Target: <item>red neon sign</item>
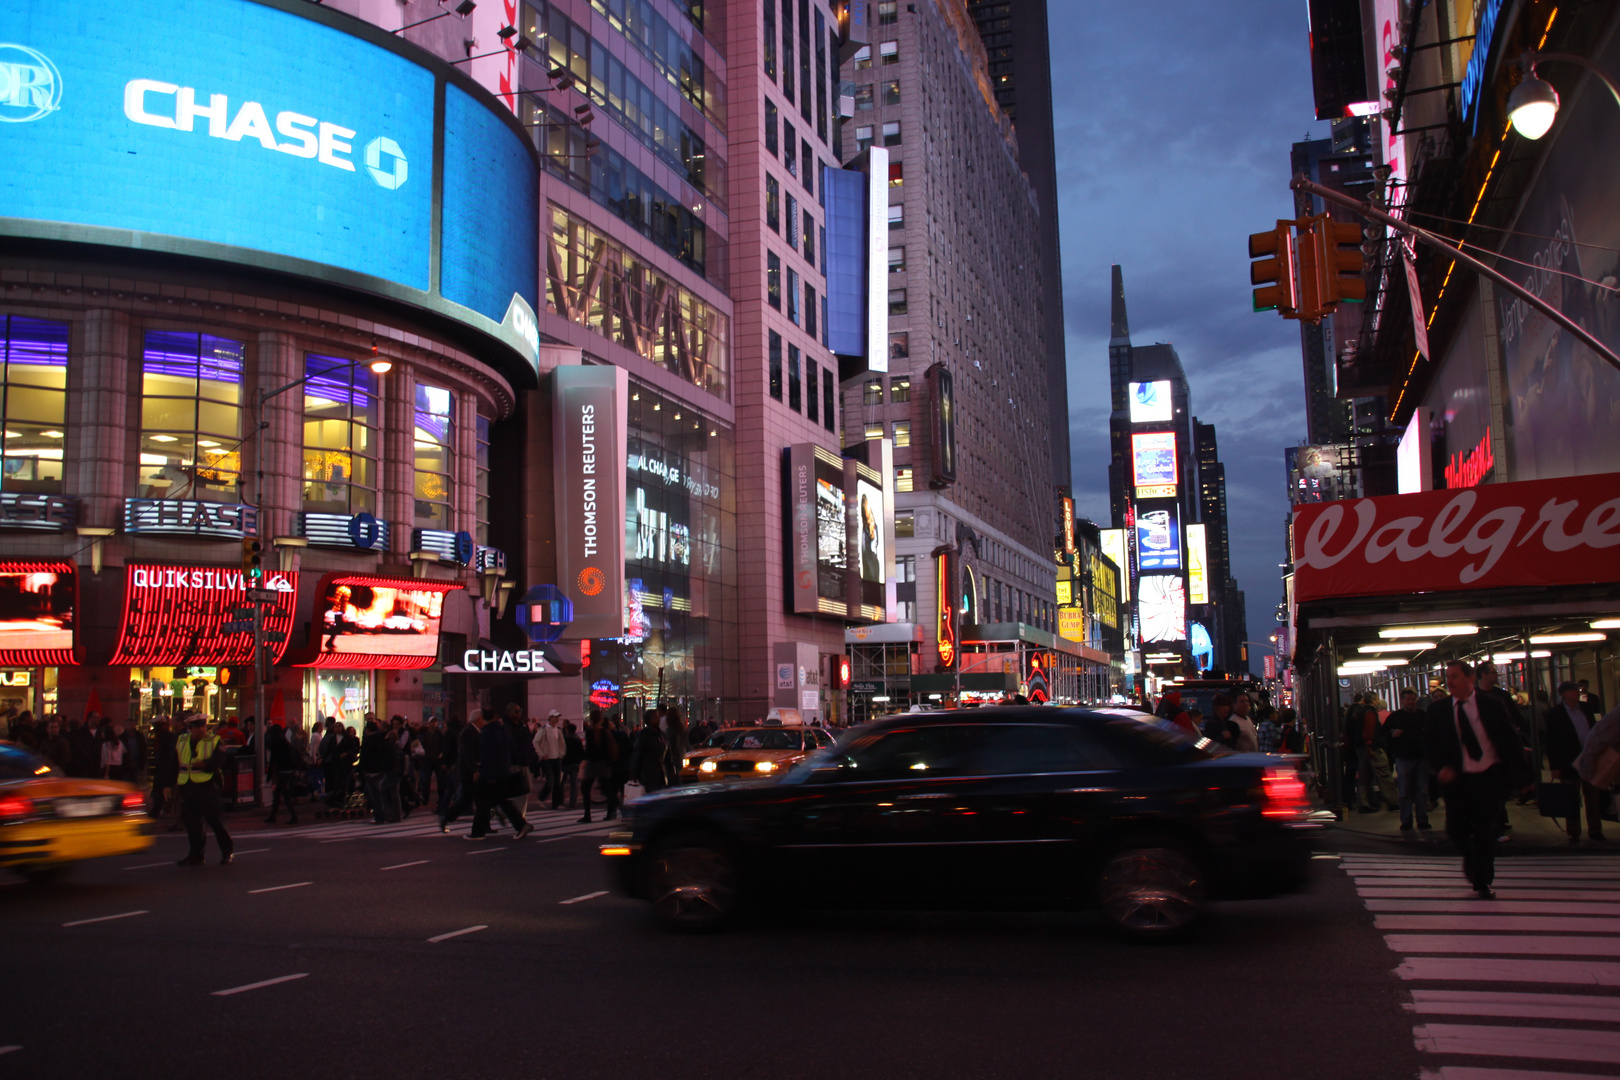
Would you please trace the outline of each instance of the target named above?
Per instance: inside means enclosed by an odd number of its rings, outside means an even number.
[[[19,666],[65,666],[77,664],[75,628],[78,611],[78,581],[75,563],[63,560],[38,560],[34,561],[0,561],[0,664]]]
[[[1494,457],[1489,426],[1476,446],[1464,456],[1460,453],[1452,454],[1443,472],[1447,488],[1461,488],[1478,486],[1494,467]]]
[[[126,570],[124,609],[119,639],[109,664],[134,666],[245,665],[253,662],[253,639],[251,634],[225,634],[221,625],[235,619],[234,609],[247,604],[246,588],[241,570],[168,564],[128,564]],[[264,588],[276,591],[276,602],[265,607],[264,629],[284,635],[281,641],[270,644],[272,663],[280,660],[293,625],[296,588],[289,575],[282,573],[266,574]]]
[[[948,553],[943,553],[936,558],[936,595],[938,611],[936,627],[936,642],[942,666],[948,668],[954,666],[957,648],[957,637],[954,608],[952,601],[954,590],[951,586],[951,578]]]

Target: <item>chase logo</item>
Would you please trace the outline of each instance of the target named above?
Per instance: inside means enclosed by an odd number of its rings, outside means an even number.
[[[0,122],[16,123],[37,120],[58,109],[62,93],[62,81],[60,73],[52,61],[36,50],[18,44],[0,43]]]

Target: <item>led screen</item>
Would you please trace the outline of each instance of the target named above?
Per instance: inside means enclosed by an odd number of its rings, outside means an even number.
[[[526,140],[487,104],[461,89],[432,57],[363,24],[317,8],[303,14],[245,0],[130,0],[96,7],[93,19],[75,5],[45,0],[11,0],[0,12],[0,112],[7,165],[0,173],[0,233],[202,255],[320,278],[419,304],[476,326],[535,361],[526,344],[538,287],[536,168]],[[441,288],[434,283],[435,88],[446,82],[440,241]],[[531,314],[508,319],[516,294]]]
[[[846,589],[847,537],[846,498],[842,485],[843,479],[841,471],[833,475],[818,475],[816,483],[816,505],[818,592],[821,597],[838,600],[844,599]],[[822,462],[818,461],[818,474],[827,468]]]
[[[1143,642],[1177,642],[1186,640],[1186,601],[1184,584],[1180,575],[1151,575],[1138,578],[1138,616]]]
[[[1187,552],[1187,567],[1189,574],[1189,603],[1194,604],[1206,604],[1210,602],[1207,560],[1207,526],[1203,524],[1188,524],[1186,528]]]
[[[1141,572],[1181,568],[1180,534],[1177,503],[1163,503],[1137,507],[1136,523],[1138,567]]]
[[[324,656],[335,654],[354,654],[432,657],[438,654],[438,639],[444,596],[442,591],[337,582],[331,585],[325,598],[320,627],[320,653]]]
[[[75,588],[74,575],[66,564],[0,564],[0,654],[16,650],[71,650],[74,644]]]
[[[1175,433],[1171,432],[1133,433],[1132,440],[1135,484],[1140,486],[1176,484],[1177,475]]]
[[[1131,598],[1129,586],[1129,576],[1126,555],[1126,534],[1124,529],[1100,529],[1100,544],[1103,554],[1110,558],[1120,572],[1118,598],[1119,602],[1128,602]]]
[[[1170,381],[1130,382],[1129,415],[1132,423],[1157,423],[1170,421],[1173,417],[1173,408],[1171,394],[1171,384]]]
[[[861,579],[866,582],[882,583],[885,579],[884,570],[885,555],[884,548],[883,499],[881,490],[875,485],[861,478],[856,481],[857,514]]]

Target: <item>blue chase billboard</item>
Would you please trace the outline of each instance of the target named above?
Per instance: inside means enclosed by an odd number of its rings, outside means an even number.
[[[508,347],[532,369],[537,365],[538,213],[536,156],[521,126],[498,102],[453,68],[377,28],[301,0],[132,0],[90,5],[66,0],[6,0],[0,14],[0,235],[55,239],[194,255],[305,276],[398,300],[474,327]]]

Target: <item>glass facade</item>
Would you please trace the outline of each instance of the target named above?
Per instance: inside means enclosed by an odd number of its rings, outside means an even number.
[[[452,530],[451,484],[454,449],[454,397],[448,390],[420,383],[415,386],[413,425],[414,460],[414,500],[413,523],[419,529]]]
[[[377,402],[376,377],[364,363],[308,353],[305,360],[303,464],[303,507],[304,511],[341,514],[376,513]]]
[[[142,405],[137,496],[147,498],[191,499],[230,502],[241,502],[242,389],[245,351],[242,343],[205,334],[173,331],[148,331],[143,340]]]
[[[0,470],[0,491],[63,494],[68,328],[66,323],[0,314],[0,416],[3,420],[3,466]]]
[[[724,398],[729,392],[729,319],[683,287],[659,273],[584,221],[553,205],[551,231],[548,239],[546,309],[626,347],[692,384]]]

